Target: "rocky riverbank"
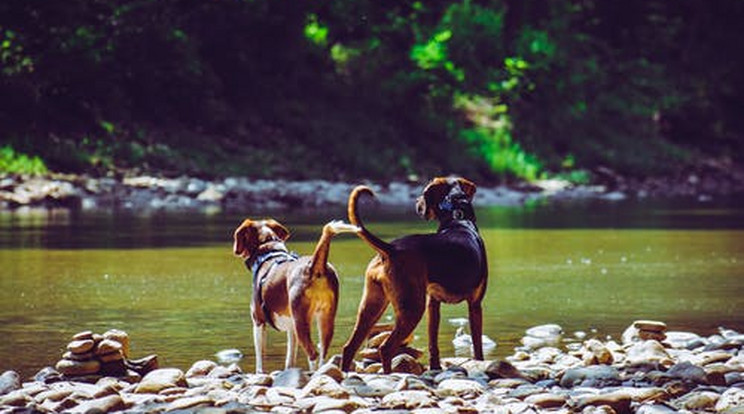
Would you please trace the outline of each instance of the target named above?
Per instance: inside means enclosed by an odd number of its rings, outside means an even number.
[[[233,177],[215,180],[207,180],[191,177],[169,178],[150,176],[104,177],[53,174],[48,176],[26,176],[10,175],[0,176],[0,208],[9,209],[27,206],[79,208],[85,209],[172,210],[194,210],[217,209],[225,211],[244,210],[246,206],[259,210],[270,210],[300,208],[317,208],[345,204],[350,190],[358,183],[336,182],[317,180],[300,181],[282,180],[254,180],[243,177]],[[716,170],[708,174],[691,173],[674,177],[640,180],[626,179],[607,171],[596,174],[598,185],[574,185],[567,181],[554,179],[506,186],[480,186],[475,202],[480,206],[501,205],[518,205],[541,199],[590,199],[621,200],[631,197],[695,197],[701,200],[707,200],[714,196],[744,193],[744,174],[738,173],[724,174]],[[410,205],[423,188],[424,182],[393,182],[385,184],[367,183],[376,191],[379,202],[384,205]]]
[[[224,366],[212,361],[198,361],[186,372],[173,368],[153,369],[141,376],[133,372],[121,377],[96,375],[81,377],[63,375],[52,368],[45,368],[30,381],[21,383],[16,372],[7,371],[0,376],[0,412],[84,413],[91,412],[179,412],[234,413],[262,412],[285,413],[319,412],[334,413],[365,413],[386,410],[421,413],[633,413],[656,414],[682,412],[744,413],[744,334],[722,328],[717,334],[705,337],[690,332],[668,331],[664,323],[652,321],[635,321],[618,340],[588,338],[581,331],[566,337],[557,324],[529,328],[522,341],[523,345],[507,358],[495,361],[476,361],[465,358],[445,358],[443,371],[419,371],[415,365],[408,364],[406,369],[418,371],[383,375],[364,368],[373,365],[360,362],[356,373],[343,373],[337,368],[337,356],[314,373],[291,369],[266,375],[245,373],[235,364]]]

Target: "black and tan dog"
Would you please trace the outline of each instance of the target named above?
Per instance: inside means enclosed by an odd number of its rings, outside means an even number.
[[[327,261],[332,237],[337,234],[347,232],[356,232],[358,228],[339,221],[334,221],[326,224],[312,256],[300,257],[288,251],[285,242],[291,234],[283,225],[272,219],[258,220],[245,219],[234,233],[234,254],[245,259],[245,264],[253,272],[253,295],[251,307],[257,373],[263,372],[263,352],[266,341],[266,323],[279,330],[287,332],[287,352],[285,368],[296,365],[296,339],[307,354],[310,368],[314,371],[317,362],[322,363],[326,356],[334,333],[334,323],[338,300],[338,279],[336,271]],[[314,345],[311,336],[311,323],[316,317],[320,339],[320,355]]]
[[[428,327],[430,362],[431,369],[441,369],[437,339],[440,319],[440,304],[467,301],[469,308],[469,317],[475,359],[482,360],[482,300],[486,290],[488,270],[484,245],[475,223],[476,219],[471,203],[477,187],[465,178],[434,178],[426,187],[417,201],[417,212],[426,220],[437,219],[440,223],[437,233],[405,236],[388,243],[369,232],[360,220],[357,210],[357,201],[362,194],[374,195],[370,188],[363,186],[356,187],[349,196],[348,213],[350,222],[360,228],[357,234],[379,253],[367,266],[364,290],[352,335],[343,348],[342,369],[348,372],[356,352],[372,327],[390,303],[394,309],[395,325],[393,331],[379,349],[384,372],[391,373],[391,358],[403,340],[412,333],[428,306]]]

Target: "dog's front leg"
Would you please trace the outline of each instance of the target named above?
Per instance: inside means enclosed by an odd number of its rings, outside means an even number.
[[[472,344],[473,344],[474,359],[479,360],[484,360],[482,340],[482,310],[481,301],[478,300],[473,302],[468,302],[469,310],[469,320],[471,331]]]
[[[429,296],[428,301],[428,323],[429,355],[430,369],[435,370],[441,370],[438,342],[438,336],[440,320],[440,312],[441,302]]]
[[[263,373],[263,351],[265,347],[266,339],[266,331],[265,324],[258,325],[254,323],[253,328],[253,332],[254,346],[256,362],[256,373]]]
[[[296,366],[297,343],[295,334],[294,329],[287,329],[287,349],[285,363],[285,369],[289,369],[291,367]]]

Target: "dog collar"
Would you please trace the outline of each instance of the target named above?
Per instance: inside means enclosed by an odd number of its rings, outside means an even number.
[[[277,265],[289,261],[297,260],[299,256],[296,254],[281,250],[272,250],[259,255],[254,258],[250,257],[244,261],[246,266],[252,273],[254,278],[257,277],[258,272],[264,263],[273,259],[280,259],[275,261],[275,265]]]
[[[463,220],[467,219],[465,212],[463,209],[456,206],[446,197],[443,201],[438,204],[440,211],[446,212],[450,213],[452,219],[457,220]]]

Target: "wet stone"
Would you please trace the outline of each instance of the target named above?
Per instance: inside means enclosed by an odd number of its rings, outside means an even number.
[[[67,348],[71,353],[78,354],[83,354],[91,351],[95,345],[94,341],[91,339],[87,339],[83,340],[77,340],[73,341],[68,344]]]
[[[302,388],[308,383],[309,379],[308,375],[298,368],[289,368],[278,373],[273,379],[273,386],[289,387],[296,388]]]
[[[0,396],[1,396],[15,390],[19,389],[21,385],[20,382],[20,378],[19,374],[14,371],[5,371],[0,377]]]
[[[620,384],[620,375],[615,367],[603,365],[573,368],[566,371],[560,381],[560,386],[566,388],[570,388],[581,385],[585,386],[600,387],[616,385]]]

